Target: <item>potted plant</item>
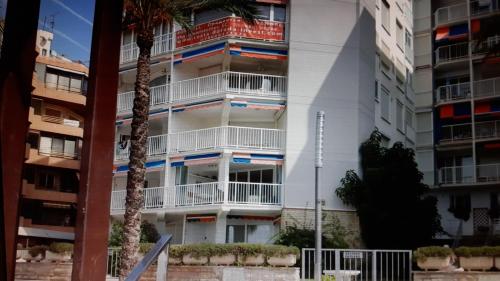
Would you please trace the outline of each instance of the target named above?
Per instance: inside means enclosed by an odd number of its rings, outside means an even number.
[[[28,262],[35,261],[40,261],[44,259],[46,255],[46,251],[48,250],[48,247],[44,245],[37,245],[25,250],[23,250],[23,254],[22,258]]]
[[[55,243],[51,243],[47,251],[46,252],[46,260],[53,262],[67,262],[71,260],[72,256],[73,248],[73,244],[64,242],[53,242]]]
[[[174,265],[178,265],[182,263],[182,260],[185,250],[184,246],[180,245],[172,245],[169,247],[168,264]]]
[[[236,261],[235,251],[236,247],[234,245],[228,244],[215,244],[210,247],[210,264],[213,265],[226,265],[226,266],[234,264]]]
[[[450,265],[451,258],[453,254],[453,252],[450,248],[446,247],[432,246],[427,247],[423,247],[419,248],[414,252],[414,256],[417,261],[417,265],[422,269],[426,271],[429,270],[440,270],[446,268]]]
[[[490,269],[494,266],[494,252],[492,247],[460,247],[455,249],[455,253],[459,258],[460,266],[469,271],[472,270],[479,270],[484,271]]]
[[[262,245],[256,244],[240,244],[236,246],[236,248],[238,255],[238,264],[257,266],[262,265],[265,263],[265,259]]]
[[[206,244],[194,244],[192,245],[187,245],[183,247],[185,247],[185,251],[183,255],[182,262],[187,265],[203,265],[207,263],[208,262],[208,258],[210,254],[210,249],[209,251],[210,246]]]
[[[300,251],[297,247],[291,247],[279,245],[270,245],[264,247],[264,251],[267,259],[267,263],[272,266],[282,266],[287,267],[295,265]]]

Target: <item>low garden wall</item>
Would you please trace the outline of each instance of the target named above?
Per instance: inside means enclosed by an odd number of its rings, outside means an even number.
[[[500,272],[414,272],[414,277],[413,281],[496,281],[500,280]]]
[[[299,269],[292,267],[287,268],[281,267],[247,267],[225,266],[180,266],[168,265],[168,281],[231,281],[235,280],[250,281],[268,280],[279,281],[300,281]],[[37,280],[44,281],[65,281],[71,279],[71,273],[72,263],[21,262],[16,264],[16,272],[15,281]],[[148,270],[141,278],[142,281],[156,281],[156,266],[152,265]]]

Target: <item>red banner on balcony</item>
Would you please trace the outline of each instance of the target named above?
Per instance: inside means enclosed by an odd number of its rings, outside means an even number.
[[[216,39],[220,39],[230,37],[256,39],[270,41],[284,41],[285,37],[284,29],[284,23],[280,22],[264,21],[256,21],[254,25],[248,24],[238,17],[227,17],[225,18],[198,25],[193,29],[191,34],[183,30],[176,33],[176,47],[179,48],[199,43]]]

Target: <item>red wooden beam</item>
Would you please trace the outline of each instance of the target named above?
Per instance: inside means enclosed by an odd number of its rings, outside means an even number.
[[[75,242],[72,277],[72,281],[90,281],[105,280],[106,272],[107,249],[109,226],[110,205],[115,132],[116,110],[122,13],[123,9],[123,0],[96,0],[93,30],[86,112],[85,119],[83,145],[80,173],[80,185],[78,197],[78,205],[75,234]]]
[[[30,1],[8,1],[0,65],[0,194],[3,205],[0,209],[0,235],[0,280],[14,280],[16,253],[16,237],[18,230],[19,201],[21,194],[22,172],[26,148],[26,136],[28,128],[28,118],[32,87],[32,77],[36,58],[35,47],[37,29],[40,4],[40,0]]]

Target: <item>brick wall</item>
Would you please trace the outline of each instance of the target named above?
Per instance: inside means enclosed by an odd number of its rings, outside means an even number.
[[[496,281],[500,280],[500,272],[414,272],[414,281]]]
[[[323,225],[337,221],[349,232],[349,237],[345,237],[346,240],[352,248],[360,248],[361,246],[359,219],[355,212],[345,211],[335,211],[323,210]],[[315,225],[315,218],[314,220],[315,213],[314,209],[285,208],[282,210],[281,221],[281,227],[284,228],[290,225],[295,225],[309,229],[313,229]]]

